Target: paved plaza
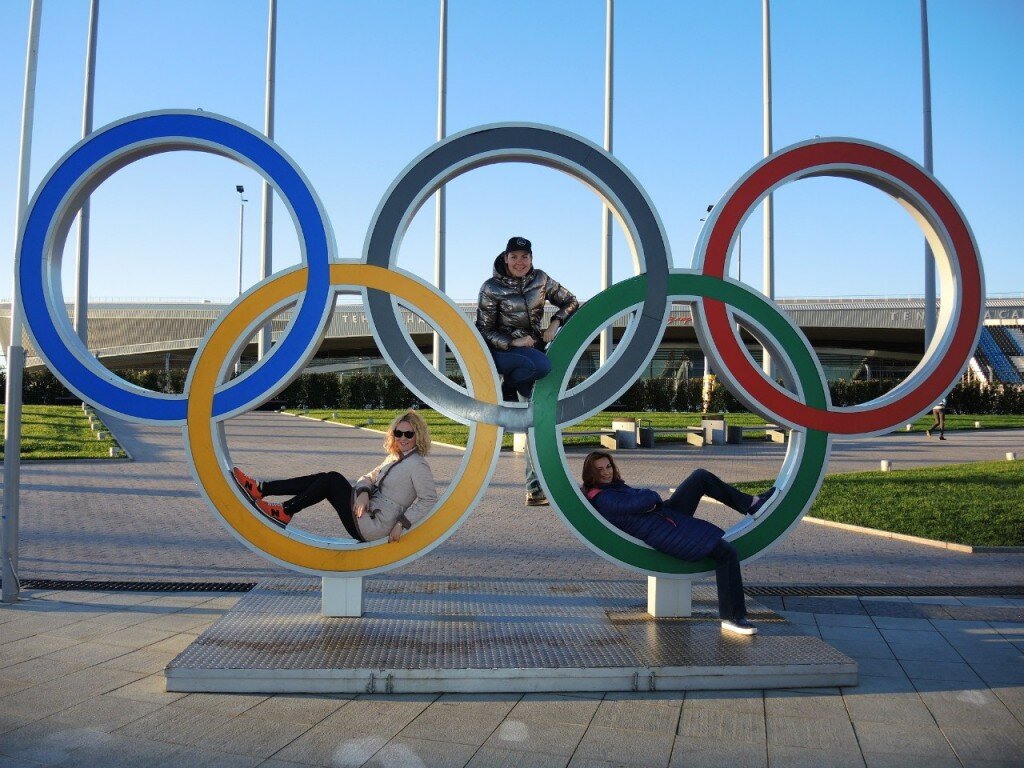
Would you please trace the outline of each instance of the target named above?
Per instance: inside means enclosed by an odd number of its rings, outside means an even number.
[[[807,690],[610,694],[276,696],[167,693],[162,669],[239,599],[223,592],[159,592],[28,590],[18,605],[0,607],[0,768],[46,765],[147,766],[594,766],[1021,766],[1024,759],[1024,598],[990,596],[876,597],[761,597],[759,601],[858,661],[858,686]],[[114,433],[136,460],[23,465],[20,573],[23,579],[237,582],[289,575],[238,544],[206,509],[185,467],[180,430],[114,423]],[[485,500],[456,533],[430,554],[379,579],[591,580],[643,580],[591,553],[548,508],[522,507],[522,458],[503,454]],[[744,567],[747,585],[828,585],[976,587],[1024,584],[1024,555],[959,553],[804,523],[770,554]],[[357,475],[377,462],[381,435],[275,414],[253,414],[233,420],[227,430],[233,461],[265,477],[329,468]],[[830,470],[873,469],[886,457],[898,467],[1001,458],[1008,451],[1024,452],[1024,432],[953,432],[943,444],[912,433],[836,444]],[[621,454],[628,479],[665,490],[696,465],[708,467],[728,480],[771,479],[782,462],[783,447],[760,445],[667,448]],[[462,454],[454,449],[438,448],[431,460],[439,483],[451,482]],[[339,525],[330,509],[304,511],[300,525],[317,533],[336,535]],[[698,513],[728,524],[727,511],[709,504]],[[577,471],[584,453],[573,452],[569,463]]]

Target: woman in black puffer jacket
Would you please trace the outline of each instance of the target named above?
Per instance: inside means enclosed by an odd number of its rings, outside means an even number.
[[[499,372],[503,375],[507,394],[517,393],[524,400],[530,397],[533,383],[548,374],[551,368],[544,352],[546,345],[552,341],[557,331],[580,306],[574,295],[544,272],[533,267],[531,241],[521,237],[511,237],[504,251],[494,261],[493,276],[482,285],[479,296],[476,325],[490,348]],[[544,307],[548,301],[559,308],[547,328],[543,328]]]
[[[493,276],[482,285],[479,295],[476,325],[487,343],[503,381],[502,391],[504,400],[529,400],[535,382],[550,373],[551,365],[545,353],[546,345],[553,340],[558,329],[580,307],[574,295],[542,271],[533,267],[531,242],[523,237],[512,237],[494,262]],[[547,503],[528,452],[526,453],[526,506],[543,506]],[[543,328],[544,307],[548,301],[560,308],[547,327]]]
[[[613,525],[657,550],[687,561],[699,560],[710,556],[715,562],[720,614],[723,629],[741,634],[754,634],[758,630],[747,621],[738,555],[732,544],[723,538],[724,531],[711,523],[693,517],[701,498],[706,495],[743,514],[755,516],[775,492],[774,486],[759,497],[745,494],[704,469],[696,469],[675,490],[670,499],[664,500],[653,490],[631,487],[624,482],[612,456],[608,452],[594,451],[586,457],[583,470],[583,492],[595,509]]]

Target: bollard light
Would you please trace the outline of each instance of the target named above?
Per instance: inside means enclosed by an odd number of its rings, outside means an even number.
[[[891,460],[887,459],[882,459],[880,462],[880,470],[883,472],[887,472],[891,471],[891,467],[892,465]]]

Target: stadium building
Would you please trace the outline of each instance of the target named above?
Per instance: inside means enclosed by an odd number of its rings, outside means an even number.
[[[919,363],[924,346],[924,304],[921,298],[776,299],[806,335],[818,355],[829,380],[902,379]],[[187,369],[203,336],[228,305],[203,301],[198,303],[90,303],[88,315],[89,347],[105,366],[111,369]],[[983,382],[1024,383],[1024,296],[987,298],[983,331],[966,375]],[[316,372],[367,370],[386,365],[374,343],[362,304],[337,304],[324,339],[308,369]],[[697,341],[689,308],[681,303],[674,307],[663,339],[644,376],[696,377],[703,374],[704,356]],[[404,323],[415,344],[429,357],[432,346],[432,329],[423,319],[406,310]],[[596,342],[584,353],[576,373],[587,374],[597,365]],[[10,304],[0,304],[0,337],[5,345],[9,339]],[[256,362],[256,339],[251,340],[242,355],[243,367]],[[286,312],[272,321],[274,339],[284,332],[289,318]],[[26,343],[28,369],[43,365]],[[475,316],[476,303],[461,303],[462,308],[471,323]],[[617,337],[625,328],[628,320],[622,316],[612,328]],[[449,369],[454,371],[455,362],[449,359]]]

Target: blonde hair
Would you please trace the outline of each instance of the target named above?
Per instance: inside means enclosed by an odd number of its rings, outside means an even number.
[[[390,454],[399,455],[400,451],[397,441],[393,433],[399,423],[407,422],[411,425],[416,436],[416,449],[418,453],[424,456],[428,454],[431,446],[431,439],[428,425],[421,415],[416,411],[411,409],[396,416],[388,428],[384,442],[385,451]]]

